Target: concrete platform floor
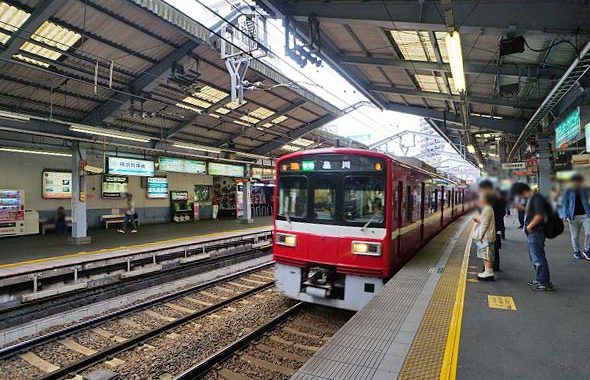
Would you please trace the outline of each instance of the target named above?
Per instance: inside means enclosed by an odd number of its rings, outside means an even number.
[[[205,220],[180,223],[153,224],[140,226],[139,232],[134,234],[129,233],[125,234],[118,233],[115,227],[108,230],[102,229],[91,229],[88,234],[92,237],[92,243],[88,245],[78,246],[67,244],[67,235],[58,235],[54,234],[8,237],[0,239],[0,265],[72,254],[84,251],[90,251],[149,243],[165,240],[184,238],[219,232],[232,231],[268,225],[272,227],[272,217],[255,218],[253,224],[241,224],[235,219]]]

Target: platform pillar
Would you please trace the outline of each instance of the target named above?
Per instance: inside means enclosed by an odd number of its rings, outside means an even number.
[[[72,151],[72,191],[71,206],[72,228],[71,236],[67,243],[76,245],[87,244],[91,243],[91,237],[87,235],[87,214],[86,197],[85,178],[80,163],[86,159],[86,150],[80,147],[78,142],[73,142]]]
[[[550,149],[551,140],[548,136],[544,135],[540,136],[538,134],[537,138],[538,146],[538,181],[539,189],[540,193],[549,199],[551,195],[551,160],[550,162],[551,147]]]

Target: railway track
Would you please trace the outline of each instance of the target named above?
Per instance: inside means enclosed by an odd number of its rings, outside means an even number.
[[[170,294],[49,333],[0,350],[0,379],[56,379],[65,378],[84,371],[90,372],[98,368],[115,369],[130,359],[119,359],[120,355],[132,355],[132,350],[141,353],[147,347],[153,347],[152,340],[165,339],[171,342],[184,334],[191,335],[188,330],[208,324],[215,327],[215,321],[225,313],[237,312],[239,307],[246,305],[255,306],[260,299],[268,296],[274,282],[270,264],[237,273],[197,286]],[[147,377],[126,376],[130,378],[151,378]],[[193,323],[207,318],[207,322]],[[148,367],[154,367],[151,362]]]
[[[145,289],[174,281],[184,277],[188,277],[243,261],[260,257],[269,254],[270,250],[266,247],[252,248],[247,251],[239,251],[235,253],[222,254],[212,257],[206,257],[183,265],[179,267],[170,267],[157,272],[147,274],[138,278],[116,283],[108,283],[88,289],[27,303],[4,308],[0,308],[0,329],[8,328],[12,325],[18,325],[80,307],[136,291]],[[218,250],[222,250],[232,246],[228,244],[213,247]],[[218,251],[211,249],[213,255]]]
[[[318,351],[335,332],[352,316],[353,312],[339,311],[334,315],[334,309],[298,303],[247,335],[227,346],[174,378],[176,380],[202,379],[209,380],[276,380],[289,379],[314,353]]]

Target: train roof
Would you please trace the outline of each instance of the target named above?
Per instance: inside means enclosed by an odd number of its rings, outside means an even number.
[[[404,162],[398,158],[390,154],[369,150],[354,148],[349,148],[346,147],[342,148],[326,148],[307,150],[292,153],[282,156],[276,160],[278,165],[282,161],[304,156],[322,154],[351,154],[367,156],[391,160],[400,166],[414,170],[447,181],[457,184],[459,183],[455,180],[444,176],[433,171],[422,168],[408,162]]]

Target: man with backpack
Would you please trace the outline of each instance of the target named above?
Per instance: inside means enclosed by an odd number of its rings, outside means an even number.
[[[535,275],[535,279],[529,283],[533,291],[552,291],[554,288],[550,280],[550,273],[545,251],[545,241],[546,237],[553,238],[559,235],[563,230],[563,223],[556,215],[550,204],[541,194],[533,192],[527,184],[523,183],[515,183],[512,187],[512,195],[523,197],[526,201],[525,212],[524,231],[527,236],[527,241],[529,253],[529,257],[534,268]]]
[[[561,211],[561,217],[568,222],[570,231],[574,259],[583,259],[590,260],[590,190],[583,186],[584,177],[578,173],[571,177],[572,187],[567,189],[563,196]],[[582,227],[584,230],[584,249],[580,251],[578,241],[578,236]]]

